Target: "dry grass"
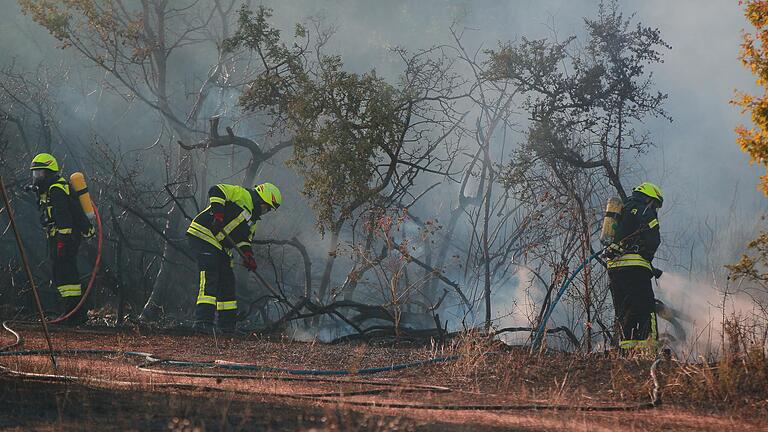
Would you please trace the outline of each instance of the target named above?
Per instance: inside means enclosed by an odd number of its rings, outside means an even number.
[[[650,382],[649,371],[652,359],[642,357],[623,359],[598,354],[588,355],[580,353],[559,353],[531,354],[527,348],[509,348],[480,334],[468,334],[456,339],[450,347],[450,353],[460,356],[458,360],[446,366],[447,377],[453,386],[460,386],[465,390],[486,394],[504,395],[519,400],[545,400],[552,403],[574,404],[595,402],[600,400],[615,401],[649,401]]]
[[[647,356],[624,358],[613,355],[554,353],[532,354],[525,348],[509,348],[480,334],[465,334],[441,349],[381,347],[361,345],[325,345],[236,340],[222,343],[217,347],[201,344],[204,338],[125,335],[57,334],[56,339],[61,348],[89,348],[109,346],[123,350],[152,351],[168,357],[206,359],[216,358],[274,366],[294,367],[301,364],[321,369],[352,369],[406,362],[442,355],[459,355],[457,361],[377,375],[371,379],[452,387],[453,392],[445,394],[391,394],[371,396],[370,400],[416,403],[489,404],[539,401],[549,403],[579,405],[643,403],[650,400],[649,370],[652,359]],[[266,396],[274,393],[361,390],[370,388],[350,385],[269,381],[262,378],[244,381],[149,375],[134,368],[136,361],[118,356],[62,357],[60,373],[138,382],[138,386],[115,388],[94,381],[86,392],[107,392],[117,399],[97,402],[122,405],[120,391],[151,397],[180,399],[172,410],[156,411],[166,413],[162,425],[152,424],[154,428],[182,430],[219,430],[222,421],[249,426],[268,410],[271,416],[282,417],[285,400]],[[739,342],[720,363],[683,364],[668,361],[662,368],[665,406],[686,418],[712,411],[702,429],[718,424],[717,419],[736,415],[733,424],[741,424],[745,418],[768,419],[765,406],[766,357],[739,334]],[[413,419],[430,417],[421,411],[373,411],[373,415],[360,415],[365,409],[344,409],[309,403],[289,403],[299,412],[314,412],[310,420],[290,419],[293,430],[422,430],[424,425]],[[568,429],[591,430],[598,424],[609,429],[627,426],[641,429],[654,425],[656,420],[641,413],[619,420],[607,414],[584,416],[569,412],[561,423]],[[547,413],[477,413],[462,414],[483,425],[506,425],[533,424],[533,419]],[[19,358],[0,358],[0,364],[31,372],[51,373],[46,355]],[[161,382],[182,382],[198,385],[200,390],[168,391],[151,384]],[[40,347],[43,338],[27,331],[28,347]],[[210,393],[205,387],[244,392],[248,394]],[[434,419],[453,418],[460,426],[462,416],[447,413]],[[63,400],[61,407],[77,406],[80,400]],[[127,425],[133,413],[120,406]],[[678,421],[670,418],[665,424],[680,428]],[[150,408],[135,408],[147,415]],[[63,417],[71,419],[66,408]],[[80,395],[91,399],[95,395]]]
[[[525,349],[501,349],[499,345],[480,334],[468,334],[456,339],[449,348],[450,353],[461,357],[445,367],[446,383],[481,395],[502,395],[521,400],[544,400],[554,403],[578,404],[606,402],[637,403],[651,401],[650,367],[656,357],[640,353],[622,357],[615,353],[606,354],[552,353],[532,355]],[[744,327],[731,323],[727,328],[728,349],[717,362],[685,363],[674,361],[662,363],[659,370],[663,398],[666,405],[764,418],[768,419],[768,361],[763,344],[751,337]]]
[[[714,408],[725,411],[747,412],[768,418],[768,357],[766,353],[765,335],[755,330],[762,329],[735,319],[727,319],[723,327],[726,345],[716,361],[702,361],[698,363],[678,363],[669,371],[667,382],[668,392],[679,400],[697,406]]]
[[[447,371],[453,380],[464,383],[469,386],[471,390],[480,391],[484,376],[489,372],[490,353],[494,352],[497,348],[491,340],[478,332],[468,332],[452,340],[447,348],[447,352],[451,355],[458,356],[458,359],[452,362],[447,365]]]

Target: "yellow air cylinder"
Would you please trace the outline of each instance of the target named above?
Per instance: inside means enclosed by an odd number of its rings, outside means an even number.
[[[616,197],[613,197],[608,200],[606,207],[606,212],[604,217],[600,236],[600,240],[603,245],[609,245],[613,242],[620,214],[623,207],[623,203],[621,199]]]
[[[93,222],[95,218],[95,214],[93,204],[90,195],[88,191],[86,182],[83,174],[79,172],[75,172],[70,177],[70,183],[75,190],[82,208],[84,212],[90,221]]]

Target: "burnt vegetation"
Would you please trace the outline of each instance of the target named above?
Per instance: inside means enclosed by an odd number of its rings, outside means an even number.
[[[484,430],[533,425],[539,430],[605,426],[606,417],[561,417],[557,411],[534,413],[540,423],[506,423],[483,415],[492,404],[508,407],[542,401],[552,405],[656,408],[655,387],[660,385],[665,403],[680,410],[683,420],[634,413],[611,418],[608,428],[715,429],[768,419],[768,234],[762,233],[735,264],[716,261],[717,238],[707,219],[689,243],[677,237],[661,246],[678,252],[690,244],[690,261],[670,260],[668,269],[711,274],[719,294],[719,320],[686,336],[679,322],[662,343],[677,343],[673,358],[660,364],[648,355],[616,356],[614,316],[604,263],[594,262],[577,274],[549,323],[558,289],[600,246],[596,239],[608,197],[630,195],[647,152],[662,145],[646,130],[648,121],[671,122],[666,90],[657,86],[653,76],[672,49],[659,30],[621,12],[617,1],[601,2],[576,35],[478,42],[476,31],[457,21],[447,26],[447,40],[435,45],[385,47],[373,65],[347,53],[334,25],[318,17],[288,17],[250,0],[17,0],[21,13],[58,49],[54,60],[33,66],[10,54],[0,59],[0,170],[48,317],[56,317],[58,301],[35,195],[24,189],[30,182],[29,161],[39,152],[54,153],[66,175],[82,170],[100,215],[103,238],[101,262],[90,297],[88,326],[73,332],[53,326],[58,349],[115,349],[108,355],[61,356],[61,371],[73,379],[45,381],[48,357],[0,357],[0,397],[18,416],[0,427],[58,422],[62,429],[92,427],[94,420],[116,429],[142,426],[175,430],[318,427],[327,430]],[[207,190],[218,182],[252,186],[266,181],[279,185],[285,202],[259,222],[253,242],[259,269],[251,274],[236,264],[239,336],[226,340],[188,333],[198,288],[198,267],[184,237],[189,221],[207,205]],[[0,321],[37,319],[31,292],[3,206],[0,210]],[[478,410],[444,418],[321,407],[320,403],[404,404],[405,410],[429,403],[450,411],[474,404]],[[134,352],[152,352],[162,359],[227,360],[196,365],[205,373],[231,360],[253,366],[250,375],[201,375],[153,358],[131,365]],[[345,372],[399,363],[429,366],[385,371],[385,379],[366,381],[286,377],[285,371]],[[79,253],[83,283],[98,255],[95,241],[84,241]],[[745,37],[745,62],[764,66],[759,50]],[[747,298],[749,315],[730,314],[727,305],[737,296]],[[531,349],[534,334],[541,325],[546,340],[539,350]],[[86,406],[75,417],[62,418],[62,406]],[[44,347],[40,335],[27,328],[31,349]],[[694,263],[694,241],[703,243],[704,263]],[[747,13],[760,24],[759,11],[751,1]],[[2,339],[0,353],[21,344]],[[740,104],[746,109],[759,105],[747,96]],[[741,140],[763,136],[744,129]],[[295,392],[321,390],[298,400]]]
[[[84,171],[103,223],[102,265],[91,299],[91,322],[113,326],[128,322],[167,328],[186,324],[194,304],[197,271],[183,234],[189,219],[206,206],[207,188],[222,181],[250,187],[257,181],[271,181],[282,188],[286,204],[260,222],[255,241],[259,265],[257,278],[237,269],[241,329],[263,334],[309,335],[327,342],[387,340],[443,343],[474,329],[491,336],[510,333],[527,336],[540,325],[555,292],[578,264],[595,252],[594,238],[608,196],[625,197],[634,162],[655,143],[642,124],[652,118],[672,120],[663,107],[668,95],[656,87],[650,70],[660,65],[670,48],[658,30],[621,13],[615,1],[601,5],[593,17],[584,18],[584,35],[502,41],[490,49],[468,45],[465,28],[458,22],[450,26],[451,41],[431,47],[390,47],[387,58],[397,72],[378,73],[374,67],[349,66],[334,39],[336,29],[321,19],[306,19],[287,31],[279,27],[271,9],[235,0],[187,1],[168,0],[48,2],[19,0],[23,12],[48,32],[72,60],[26,69],[7,59],[0,68],[0,172],[8,188],[46,305],[55,303],[34,197],[22,189],[29,181],[28,161],[38,152],[54,152],[68,172]],[[578,276],[564,298],[563,313],[549,332],[551,346],[588,353],[611,342],[613,314],[603,266],[591,266]],[[13,239],[3,221],[1,241],[0,304],[6,317],[30,317],[32,303]],[[754,330],[724,361],[764,368],[765,327]],[[705,379],[724,400],[744,375],[711,376],[705,365],[679,378],[697,390]],[[765,275],[745,261],[733,271],[759,281],[757,304],[764,305]],[[81,251],[83,268],[95,260],[95,245],[87,242]],[[501,323],[511,315],[526,325],[505,328]]]

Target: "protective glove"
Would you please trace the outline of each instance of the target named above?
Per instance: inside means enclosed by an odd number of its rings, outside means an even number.
[[[615,258],[624,254],[623,248],[619,245],[615,243],[611,243],[605,250],[602,257],[609,260]]]
[[[221,231],[224,225],[224,212],[214,212],[213,214],[212,231],[214,235]]]
[[[663,272],[662,270],[654,267],[652,268],[653,276],[657,279],[658,279],[662,276]]]
[[[257,268],[257,264],[254,258],[253,253],[251,250],[244,250],[243,253],[243,265],[247,270],[252,272],[256,270]]]

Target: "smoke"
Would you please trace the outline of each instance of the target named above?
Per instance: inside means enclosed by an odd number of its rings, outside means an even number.
[[[666,273],[660,278],[654,294],[667,305],[685,315],[680,321],[687,335],[686,339],[674,341],[671,345],[677,354],[696,360],[699,356],[710,357],[715,356],[722,350],[722,330],[724,321],[731,319],[744,320],[759,319],[760,316],[752,299],[743,293],[737,291],[727,283],[716,279],[693,278],[677,273]],[[661,320],[659,331],[675,334],[670,324]]]
[[[535,320],[541,306],[546,290],[528,267],[520,266],[516,272],[515,276],[511,282],[500,287],[495,291],[492,299],[495,310],[494,326],[498,329],[513,327],[530,327]],[[501,339],[508,344],[524,344],[530,339],[530,332],[521,331],[499,335]]]
[[[662,37],[674,47],[663,55],[666,62],[653,69],[656,86],[669,97],[666,107],[674,123],[651,118],[638,132],[647,132],[657,147],[633,160],[626,160],[635,176],[624,179],[626,187],[643,180],[653,180],[664,188],[666,201],[660,218],[664,242],[658,258],[666,271],[656,294],[668,304],[694,317],[693,323],[685,324],[689,339],[680,344],[692,344],[699,353],[708,351],[701,341],[718,342],[723,313],[750,313],[748,300],[735,295],[723,296],[722,276],[708,277],[708,269],[733,261],[754,232],[756,217],[766,209],[764,199],[755,187],[760,169],[747,165],[747,158],[734,142],[733,128],[744,119],[729,103],[735,89],[757,92],[752,75],[737,61],[741,29],[747,26],[738,2],[665,1],[651,0],[643,2],[620,2],[626,17],[636,11],[635,22],[661,29]],[[473,52],[495,47],[498,41],[555,37],[561,40],[573,34],[583,38],[583,17],[594,16],[597,2],[586,0],[496,2],[491,0],[327,1],[263,1],[264,5],[274,8],[274,23],[288,36],[295,23],[320,16],[325,24],[336,26],[336,34],[328,44],[329,52],[342,55],[346,68],[356,73],[372,70],[393,81],[402,70],[402,62],[388,50],[399,45],[413,51],[451,42],[450,26],[464,31],[466,45]],[[56,41],[29,17],[21,14],[15,2],[2,2],[0,10],[5,18],[0,23],[0,56],[5,67],[13,62],[19,70],[33,70],[40,64],[55,68],[61,63],[70,72],[70,79],[57,93],[62,133],[68,144],[55,142],[53,152],[86,156],[94,135],[123,151],[151,146],[161,127],[156,114],[134,99],[128,102],[104,85],[110,78],[70,50],[59,50]],[[291,217],[267,216],[259,226],[260,238],[298,238],[306,245],[318,274],[330,243],[316,234],[312,212],[300,194],[302,180],[282,163],[289,153],[285,152],[264,166],[258,176],[280,185],[286,198],[281,213]],[[495,281],[493,296],[495,326],[529,326],[543,300],[544,288],[527,268],[518,267],[512,280]],[[213,44],[181,49],[174,54],[173,96],[184,102],[199,86],[217,55]],[[264,128],[247,123],[229,124],[238,113],[237,92],[228,89],[222,98],[212,98],[204,105],[199,128],[205,130],[207,116],[222,115],[222,126],[234,126],[237,134],[271,144]],[[194,156],[204,158],[208,169],[203,186],[223,181],[236,183],[242,178],[234,175],[248,163],[249,155],[238,149],[221,149]],[[458,199],[458,185],[446,181],[411,210],[422,219],[437,218],[443,221]],[[454,297],[446,300],[445,318],[450,317],[450,330],[481,323],[482,312],[471,318]],[[149,176],[164,178],[164,159],[158,154],[143,160]],[[474,228],[463,219],[453,237],[467,239]],[[451,280],[459,280],[465,269],[457,265],[444,270]],[[570,322],[563,305],[556,312],[552,322]],[[335,268],[334,282],[343,281],[345,267],[341,261]],[[507,145],[523,140],[522,132],[510,130]],[[208,189],[198,189],[198,202]],[[716,240],[709,239],[711,231],[717,232]],[[409,233],[417,227],[407,225]],[[297,337],[317,338],[309,334]]]
[[[288,337],[292,340],[300,342],[312,342],[317,341],[319,337],[318,330],[313,330],[307,329],[300,327],[296,327],[291,329]]]

